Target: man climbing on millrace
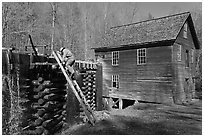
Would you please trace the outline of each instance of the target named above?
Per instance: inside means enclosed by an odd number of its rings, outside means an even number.
[[[74,56],[70,50],[64,47],[61,47],[60,49],[60,53],[62,57],[62,61],[65,66],[66,69],[69,73],[72,79],[76,79],[74,77],[75,70],[74,72],[73,66],[75,62],[75,60]]]

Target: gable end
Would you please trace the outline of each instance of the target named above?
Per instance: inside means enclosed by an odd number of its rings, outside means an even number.
[[[184,21],[182,27],[180,29],[178,34],[177,35],[176,40],[183,29],[186,22],[187,24],[188,22],[188,26],[192,37],[193,41],[194,44],[196,49],[200,49],[200,44],[198,39],[197,36],[193,22],[191,15],[189,14],[188,18]]]

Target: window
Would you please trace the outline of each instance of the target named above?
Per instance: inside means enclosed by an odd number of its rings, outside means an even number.
[[[185,55],[186,53],[185,63],[185,67],[189,67],[189,50],[186,50]]]
[[[181,56],[182,50],[182,45],[178,45],[177,57],[177,61],[181,61],[182,59],[182,54]]]
[[[191,63],[195,62],[194,61],[194,49],[191,49]]]
[[[119,88],[119,75],[112,75],[112,87],[117,88]]]
[[[183,37],[186,38],[187,38],[187,29],[188,31],[187,27],[187,23],[184,24]]]
[[[112,66],[118,66],[119,62],[119,51],[113,51],[112,54]]]
[[[137,49],[137,65],[141,65],[146,63],[146,48],[142,48],[144,49]]]

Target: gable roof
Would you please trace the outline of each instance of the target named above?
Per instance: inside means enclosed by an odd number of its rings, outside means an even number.
[[[194,28],[192,19],[189,12],[185,12],[183,13],[177,14],[158,18],[150,20],[120,26],[114,27],[113,27],[108,31],[106,36],[103,37],[103,43],[100,44],[100,47],[94,48],[100,50],[100,49],[121,48],[133,48],[148,45],[153,45],[157,43],[163,42],[164,43],[168,42],[172,45],[175,41],[184,24],[187,19],[189,22],[190,30],[192,34],[193,40],[197,48],[199,48],[199,45],[195,30]],[[163,45],[161,44],[161,46],[165,46]]]

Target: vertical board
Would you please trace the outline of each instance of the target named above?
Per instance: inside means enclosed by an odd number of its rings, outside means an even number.
[[[71,124],[73,124],[75,121],[76,116],[79,116],[79,103],[74,94],[71,90],[71,88],[68,89],[67,100],[67,106],[66,110],[67,116],[66,118],[68,123]]]
[[[7,52],[8,51],[4,50],[2,52],[2,74],[3,74],[7,75],[8,73],[8,65]]]
[[[96,108],[97,106],[96,110],[98,111],[102,110],[102,99],[103,85],[103,77],[102,68],[102,64],[98,63],[97,65],[96,76]]]

